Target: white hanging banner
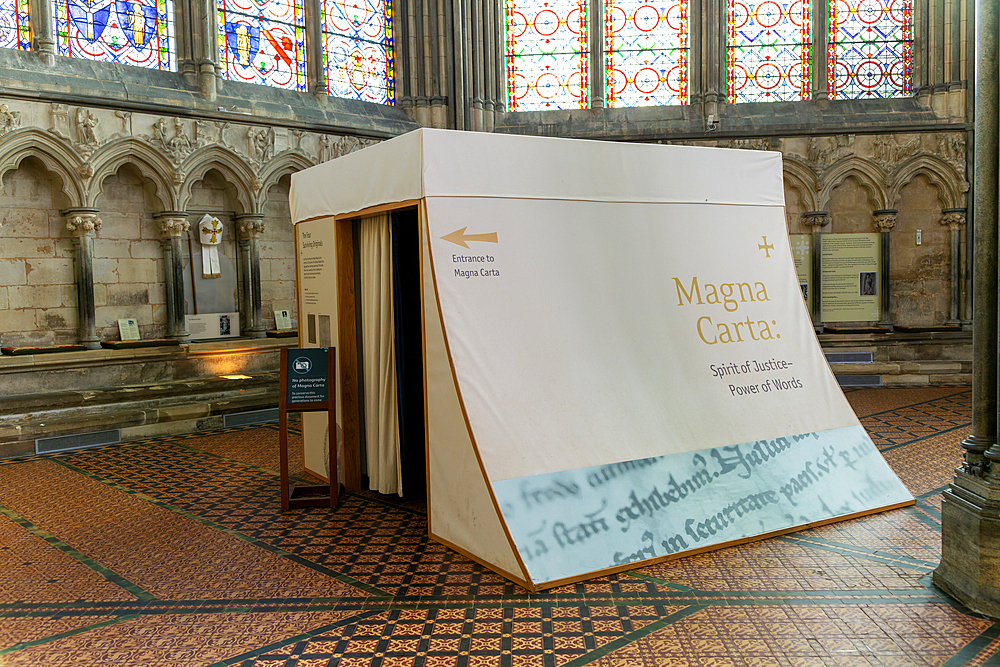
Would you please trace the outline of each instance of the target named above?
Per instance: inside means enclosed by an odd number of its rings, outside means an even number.
[[[198,225],[202,250],[202,262],[203,278],[221,278],[221,271],[218,246],[221,242],[224,228],[220,220],[206,213],[200,220]]]

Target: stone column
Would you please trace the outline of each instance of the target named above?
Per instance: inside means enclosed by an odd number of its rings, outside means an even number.
[[[942,559],[933,576],[934,583],[975,611],[1000,617],[1000,491],[1000,449],[997,445],[997,345],[998,155],[998,105],[1000,101],[1000,68],[998,64],[998,32],[1000,28],[1000,8],[994,0],[978,0],[976,10],[975,146],[973,185],[974,237],[973,399],[972,434],[961,443],[965,451],[965,462],[957,471],[942,503]]]
[[[950,322],[957,323],[961,321],[962,305],[962,287],[964,283],[964,269],[962,259],[962,232],[966,225],[966,208],[949,208],[942,211],[943,215],[940,222],[950,230],[951,261],[950,280],[951,284],[950,295]]]
[[[220,75],[219,68],[219,36],[218,15],[215,0],[195,0],[190,4],[199,14],[198,18],[192,21],[191,27],[192,51],[197,63],[198,84],[202,95],[209,101],[215,101],[217,96],[217,79]]]
[[[176,339],[182,342],[189,342],[190,335],[185,326],[185,299],[183,275],[183,258],[180,238],[188,232],[190,225],[185,212],[173,211],[165,211],[152,216],[158,222],[164,258],[167,316],[167,326],[166,337]]]
[[[828,30],[829,14],[827,2],[823,0],[812,0],[811,14],[814,18],[812,42],[813,53],[812,57],[814,65],[812,69],[810,85],[813,100],[825,100],[829,98],[828,52]]]
[[[259,247],[258,238],[263,233],[265,228],[262,214],[243,214],[235,217],[239,234],[239,247],[241,255],[241,269],[243,285],[242,321],[242,333],[252,338],[261,338],[266,336],[261,317],[261,297]]]
[[[33,38],[33,48],[46,66],[54,66],[56,51],[55,42],[52,36],[54,32],[53,28],[54,20],[52,3],[47,0],[33,0],[30,4],[30,11],[31,31]]]
[[[605,37],[603,27],[605,23],[605,2],[601,0],[589,0],[589,14],[590,26],[598,29],[591,29],[589,33],[589,54],[591,59],[588,76],[589,80],[591,108],[596,109],[606,108],[605,73],[604,65],[605,61]]]
[[[324,61],[323,54],[324,45],[323,40],[323,26],[320,0],[305,0],[304,6],[306,19],[307,83],[309,91],[320,98],[328,95],[326,77],[326,72],[323,66]]]
[[[99,209],[78,207],[63,210],[59,213],[67,218],[66,228],[72,233],[75,249],[75,272],[77,289],[79,330],[78,335],[80,342],[89,349],[100,349],[100,339],[96,331],[96,313],[94,293],[93,266],[93,242],[97,231],[102,227],[102,222],[98,215]]]
[[[890,232],[895,227],[898,211],[894,209],[872,211],[875,229],[881,233],[881,260],[879,288],[881,295],[881,319],[878,325],[891,327],[890,306],[890,295],[891,241]]]
[[[812,300],[812,316],[814,327],[822,327],[821,310],[821,283],[822,273],[821,256],[822,238],[820,232],[820,228],[829,224],[833,220],[827,211],[814,211],[801,214],[801,223],[811,228],[811,247],[812,263],[810,276],[811,280]]]

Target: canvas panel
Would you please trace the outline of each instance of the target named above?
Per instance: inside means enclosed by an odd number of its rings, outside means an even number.
[[[418,199],[422,194],[421,171],[420,131],[418,130],[292,174],[289,201],[292,221],[296,223],[324,216],[332,216],[360,211],[366,208],[383,204]]]
[[[912,497],[880,456],[848,404],[822,355],[796,278],[781,207],[447,198],[426,198],[432,256],[445,330],[463,404],[494,494],[534,586],[581,577],[613,568],[910,502]]]
[[[423,129],[421,133],[423,158],[423,196],[428,197],[469,197],[549,199],[571,199],[593,201],[704,203],[784,205],[779,153],[769,152],[493,134]]]
[[[661,456],[497,482],[492,484],[509,528],[535,586],[601,570],[766,535],[913,502],[913,498],[891,470],[860,425],[840,429],[783,436],[686,453]]]
[[[852,426],[858,423],[828,367],[818,345],[795,278],[781,207],[427,198],[434,264],[449,344],[472,429],[490,479],[496,481],[742,443],[767,438]],[[469,250],[441,238],[474,220],[467,232],[497,232],[497,243],[471,241]]]
[[[356,212],[373,206],[416,199],[425,196],[506,197],[603,201],[668,202],[783,205],[779,153],[515,136],[423,128],[293,174],[289,200],[293,222]]]
[[[295,228],[298,258],[297,267],[297,279],[299,330],[299,346],[305,348],[338,346],[337,284],[335,259],[334,220],[330,217],[299,224]],[[326,413],[302,413],[304,470],[324,479],[329,480],[326,444],[328,421]],[[340,391],[336,396],[338,417],[342,412]],[[339,369],[341,351],[338,347],[336,359]]]
[[[454,545],[519,578],[526,579],[504,531],[478,461],[460,405],[442,331],[428,254],[425,250],[422,258],[426,399],[427,410],[429,499],[428,516],[430,535]],[[422,236],[426,242],[426,224]]]

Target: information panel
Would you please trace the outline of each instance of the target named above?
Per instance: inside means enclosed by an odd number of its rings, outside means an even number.
[[[300,223],[295,228],[296,236],[299,344],[308,347],[333,347],[336,327],[336,300],[336,274],[334,258],[334,227],[332,218]],[[319,413],[307,412],[302,414],[304,470],[323,479],[329,479],[328,462],[325,458],[328,423],[326,416]],[[340,397],[336,395],[333,399],[340,410]]]
[[[880,309],[881,301],[878,291],[881,249],[881,235],[877,233],[859,233],[855,234],[823,234],[821,245],[821,318],[823,322],[863,321],[868,322],[878,321],[881,317]]]
[[[290,348],[288,352],[287,385],[286,404],[322,403],[329,401],[329,353],[328,348],[315,348],[301,349]]]

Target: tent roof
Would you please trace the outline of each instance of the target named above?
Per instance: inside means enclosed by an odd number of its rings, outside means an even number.
[[[780,153],[771,152],[508,135],[423,128],[293,174],[290,201],[293,222],[360,211],[367,208],[428,197],[491,197],[619,202],[701,203],[779,206],[784,205],[780,166]],[[724,151],[729,154],[721,161],[715,151]]]

